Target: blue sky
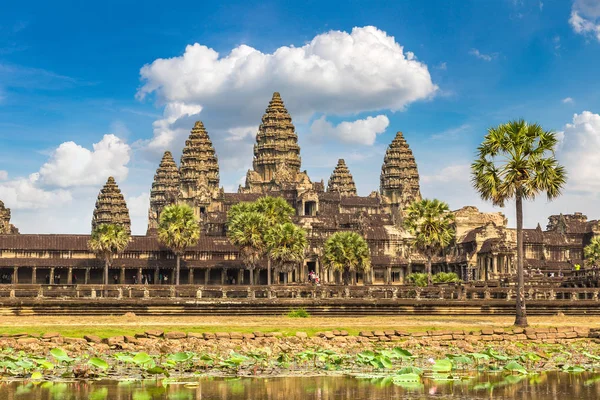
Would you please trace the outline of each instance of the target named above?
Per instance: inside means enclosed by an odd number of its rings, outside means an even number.
[[[564,197],[548,205],[543,199],[526,207],[526,225],[543,224],[550,213],[582,211],[595,220],[600,178],[596,177],[600,139],[600,85],[597,72],[600,59],[600,0],[553,1],[501,0],[495,1],[363,1],[289,3],[285,2],[181,2],[177,4],[124,2],[13,2],[0,13],[0,197],[13,211],[13,222],[24,232],[88,232],[95,197],[109,174],[115,175],[131,207],[135,233],[144,233],[150,184],[162,151],[171,149],[178,160],[184,139],[196,119],[203,120],[214,142],[221,163],[221,184],[228,190],[236,190],[251,162],[253,137],[272,92],[278,89],[292,114],[302,148],[303,165],[313,180],[327,180],[338,158],[345,158],[362,196],[377,189],[384,150],[397,131],[403,131],[416,156],[422,178],[422,194],[448,201],[453,209],[472,204],[489,211],[498,211],[480,200],[469,184],[468,166],[488,127],[521,117],[562,133],[564,140],[557,155],[567,167],[571,178]],[[501,210],[511,219],[515,213],[509,208]]]

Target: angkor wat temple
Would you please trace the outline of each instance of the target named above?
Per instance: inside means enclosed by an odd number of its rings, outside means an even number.
[[[300,149],[292,120],[279,94],[274,92],[257,133],[252,169],[247,172],[245,185],[240,187],[237,193],[227,193],[220,187],[218,158],[203,122],[196,122],[185,145],[178,168],[170,152],[165,152],[152,184],[147,235],[133,237],[126,251],[116,258],[110,276],[120,283],[132,283],[141,276],[151,276],[151,282],[157,282],[160,276],[169,276],[168,282],[173,282],[174,254],[158,242],[155,235],[160,212],[168,204],[184,202],[192,206],[201,225],[202,235],[197,245],[187,251],[182,267],[181,282],[193,284],[249,284],[249,274],[239,257],[237,248],[231,245],[226,237],[226,217],[228,209],[236,203],[255,200],[263,195],[280,196],[297,210],[293,221],[308,231],[309,245],[304,262],[289,277],[289,282],[306,282],[309,270],[320,274],[322,283],[340,283],[340,275],[322,269],[320,259],[323,243],[334,232],[348,230],[360,232],[370,244],[373,270],[364,276],[358,273],[357,282],[372,284],[402,284],[408,273],[424,270],[425,256],[410,247],[410,236],[402,227],[402,210],[411,202],[421,198],[418,169],[413,154],[402,133],[398,132],[386,151],[381,170],[379,191],[359,197],[349,167],[343,159],[339,160],[326,186],[323,181],[313,182],[301,166]],[[10,223],[10,212],[0,201],[0,272],[14,283],[52,283],[59,274],[63,283],[101,283],[103,263],[86,247],[90,235],[20,234]],[[515,272],[516,234],[502,213],[483,213],[468,205],[456,211],[456,242],[434,258],[433,271],[454,271],[464,280],[495,280],[512,276]],[[552,215],[545,230],[539,227],[524,231],[526,268],[552,273],[571,269],[572,265],[582,262],[583,248],[600,230],[599,221],[587,221],[586,215]],[[100,192],[92,218],[92,226],[103,223],[118,223],[130,229],[129,211],[115,180],[111,176]],[[263,269],[257,274],[259,283],[266,284],[267,272]]]

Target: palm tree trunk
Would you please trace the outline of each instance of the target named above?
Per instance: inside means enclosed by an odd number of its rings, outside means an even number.
[[[427,285],[430,286],[432,285],[432,256],[430,252],[431,251],[428,251],[427,256],[426,270],[427,276]]]
[[[523,212],[522,197],[520,192],[517,192],[516,199],[517,238],[517,288],[516,311],[515,325],[522,327],[528,326],[525,302],[524,272],[523,241]]]
[[[109,281],[108,282],[109,276],[109,271],[110,261],[108,257],[105,258],[104,269],[104,285],[108,285]]]
[[[271,260],[269,257],[267,260],[267,285],[270,286],[271,284],[271,279],[272,281],[271,274]]]
[[[178,253],[176,256],[176,270],[175,285],[179,286],[180,282],[180,269],[181,257]]]
[[[254,269],[252,268],[250,269],[249,270],[250,276],[249,274],[250,285],[254,285],[255,284],[254,279]]]

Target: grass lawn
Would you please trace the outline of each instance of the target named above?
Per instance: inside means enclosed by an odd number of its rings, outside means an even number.
[[[163,317],[151,316],[122,316],[1,316],[0,321],[0,333],[10,334],[24,332],[35,335],[47,332],[58,332],[65,337],[82,337],[86,334],[92,334],[104,337],[119,335],[130,335],[152,329],[166,331],[203,332],[233,331],[245,333],[258,331],[265,332],[278,331],[290,336],[299,330],[311,335],[319,331],[339,329],[346,330],[353,336],[362,330],[381,330],[392,329],[409,331],[478,329],[490,327],[495,328],[510,328],[514,321],[514,317],[502,316],[471,316],[467,317],[421,316],[365,317],[329,317],[291,318],[286,316],[260,317],[221,317],[167,316]],[[581,317],[529,316],[529,324],[534,327],[573,326],[600,327],[600,317]]]

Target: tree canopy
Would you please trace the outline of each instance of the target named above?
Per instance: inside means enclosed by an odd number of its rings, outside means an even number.
[[[322,258],[324,267],[343,272],[344,279],[344,284],[349,284],[349,273],[356,271],[369,272],[371,265],[370,254],[370,250],[366,241],[362,236],[355,232],[350,232],[345,231],[341,232],[336,232],[327,239],[324,245]]]

